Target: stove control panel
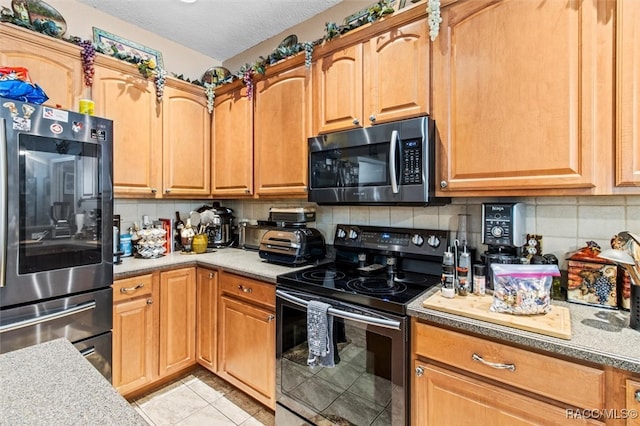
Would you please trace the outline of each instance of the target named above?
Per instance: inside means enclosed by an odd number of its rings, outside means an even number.
[[[441,258],[445,251],[449,241],[449,232],[438,230],[403,228],[351,225],[337,225],[334,241],[334,246],[356,249],[369,249],[408,254],[433,256]]]

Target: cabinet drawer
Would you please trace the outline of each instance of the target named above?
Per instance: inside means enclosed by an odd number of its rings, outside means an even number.
[[[220,279],[220,288],[222,292],[243,300],[253,303],[270,307],[275,309],[275,285],[248,278],[233,274],[222,272]]]
[[[148,275],[143,275],[119,280],[114,282],[113,286],[113,298],[114,302],[145,296],[151,296],[153,288],[153,274],[146,274]]]
[[[604,396],[605,382],[604,371],[567,361],[502,344],[420,323],[415,321],[413,340],[414,351],[418,357],[423,357],[433,360],[531,392],[570,404],[576,407],[600,409],[604,408]]]

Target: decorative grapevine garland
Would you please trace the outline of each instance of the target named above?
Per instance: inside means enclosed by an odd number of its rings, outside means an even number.
[[[431,41],[434,41],[437,37],[439,32],[440,24],[442,20],[440,13],[440,0],[428,0],[426,11],[428,15],[428,21],[430,32],[429,31]]]
[[[216,87],[216,84],[204,82],[205,92],[206,97],[207,95],[207,108],[209,112],[210,113],[214,112],[213,111],[215,96],[214,88]]]
[[[96,50],[95,49],[92,42],[88,40],[84,40],[79,43],[79,45],[82,49],[81,53],[81,57],[84,75],[84,82],[87,87],[92,87],[94,72],[95,72],[94,63]]]

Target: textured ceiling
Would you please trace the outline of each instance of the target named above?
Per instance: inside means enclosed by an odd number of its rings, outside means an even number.
[[[199,0],[189,4],[179,0],[79,0],[80,2],[113,16],[211,57],[220,61],[224,61],[284,31],[289,28],[314,16],[339,3],[344,0]]]

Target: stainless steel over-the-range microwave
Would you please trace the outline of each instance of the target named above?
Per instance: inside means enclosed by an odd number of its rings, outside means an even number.
[[[420,117],[364,128],[349,130],[317,136],[309,139],[309,185],[308,200],[320,204],[375,205],[442,205],[448,203],[451,199],[435,197],[435,123],[428,117]]]

